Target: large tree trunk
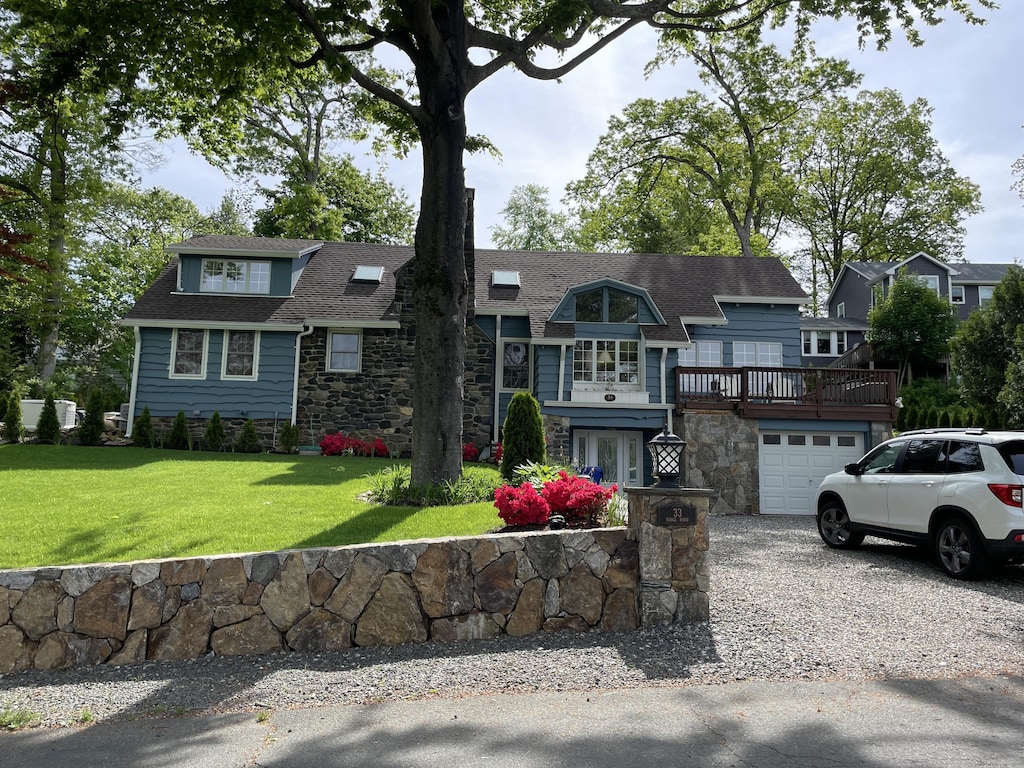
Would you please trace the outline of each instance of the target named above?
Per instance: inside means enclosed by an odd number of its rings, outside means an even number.
[[[467,308],[470,294],[465,253],[466,192],[463,159],[466,136],[464,105],[469,64],[465,46],[456,34],[443,51],[435,51],[428,64],[419,63],[418,74],[422,106],[433,118],[420,125],[423,160],[423,183],[419,218],[416,231],[413,282],[415,336],[411,482],[415,485],[435,484],[460,477],[462,465],[462,440]],[[461,28],[461,4],[456,0],[448,3],[449,22],[456,29]]]
[[[55,109],[48,122],[46,138],[47,145],[43,152],[49,154],[45,161],[49,171],[49,191],[47,209],[47,229],[48,237],[47,260],[49,270],[40,327],[40,344],[37,363],[39,378],[44,381],[51,379],[55,373],[63,306],[64,284],[67,271],[67,263],[65,234],[67,223],[67,190],[66,137],[59,116],[59,110]]]

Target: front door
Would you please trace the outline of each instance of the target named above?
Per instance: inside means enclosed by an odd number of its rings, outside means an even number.
[[[574,449],[573,462],[576,467],[598,467],[601,471],[601,484],[607,486],[616,483],[620,489],[628,487],[639,487],[642,483],[642,453],[644,444],[642,432],[610,430],[575,430],[574,435]]]

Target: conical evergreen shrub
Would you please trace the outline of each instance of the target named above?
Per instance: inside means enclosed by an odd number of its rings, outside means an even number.
[[[11,391],[5,403],[3,418],[3,431],[2,435],[4,440],[10,443],[16,443],[20,442],[24,431],[19,393],[16,389]]]
[[[539,402],[530,392],[517,392],[513,396],[509,404],[503,427],[502,444],[501,474],[507,480],[511,480],[516,467],[529,462],[544,464],[546,460],[546,453],[543,423]]]
[[[147,405],[145,406],[141,414],[134,420],[132,431],[132,439],[135,445],[142,447],[150,448],[155,446],[154,436],[151,413]]]
[[[36,428],[36,439],[41,442],[52,444],[57,442],[60,432],[60,422],[58,417],[54,399],[52,394],[47,394]]]
[[[78,429],[78,440],[81,445],[88,446],[97,445],[101,440],[104,430],[104,404],[102,392],[98,389],[90,392],[87,401],[86,412],[82,423]]]
[[[245,453],[258,453],[262,452],[262,446],[255,427],[253,420],[249,419],[244,424],[239,437],[235,445],[235,451]]]
[[[191,443],[188,422],[184,412],[180,410],[177,414],[168,437],[167,447],[176,450],[191,450]]]
[[[213,451],[220,451],[224,445],[225,439],[225,432],[222,420],[218,411],[214,411],[205,432],[206,449]]]

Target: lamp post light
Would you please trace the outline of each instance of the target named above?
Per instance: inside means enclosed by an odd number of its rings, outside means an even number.
[[[681,438],[670,432],[666,423],[661,434],[655,436],[647,445],[653,460],[653,475],[658,481],[654,487],[659,488],[680,488],[678,480],[682,471],[682,462],[686,443]]]

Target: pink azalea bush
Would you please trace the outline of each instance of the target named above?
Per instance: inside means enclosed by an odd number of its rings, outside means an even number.
[[[388,457],[390,452],[383,440],[378,437],[372,443],[339,433],[325,435],[320,444],[320,453],[325,456],[344,455],[352,455],[368,457]]]
[[[476,462],[479,457],[479,451],[473,443],[468,443],[463,445],[463,462]]]
[[[567,525],[571,527],[592,526],[598,524],[617,488],[615,484],[606,489],[585,476],[571,475],[563,470],[559,472],[558,478],[544,483],[539,491],[528,481],[519,486],[505,485],[495,489],[495,506],[498,510],[498,516],[508,525],[543,525],[548,523],[552,515],[557,514],[563,516]]]

